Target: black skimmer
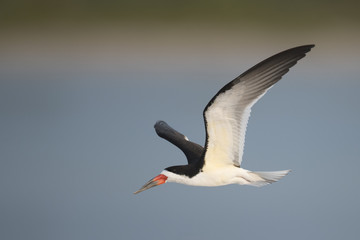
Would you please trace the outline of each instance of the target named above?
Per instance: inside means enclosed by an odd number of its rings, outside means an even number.
[[[155,125],[155,130],[159,136],[169,141],[182,150],[186,156],[188,161],[188,165],[173,166],[166,168],[157,176],[146,183],[142,188],[135,192],[136,194],[152,187],[160,185],[166,182],[173,182],[196,186],[219,186],[233,184],[260,186],[266,185],[277,181],[289,173],[290,170],[267,172],[257,172],[251,171],[241,168],[241,164],[244,146],[246,129],[252,106],[277,82],[281,79],[282,76],[314,47],[314,45],[305,45],[286,50],[275,55],[259,63],[242,74],[224,86],[210,101],[206,106],[203,112],[206,131],[206,139],[204,148],[197,144],[189,141],[187,137],[173,129],[163,121],[158,121]]]

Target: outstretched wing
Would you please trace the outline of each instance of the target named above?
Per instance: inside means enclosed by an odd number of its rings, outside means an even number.
[[[203,153],[204,148],[198,144],[192,142],[185,136],[169,126],[166,122],[162,121],[157,121],[155,125],[154,126],[156,132],[160,137],[165,139],[173,144],[183,151],[187,159],[189,164],[193,163],[200,160]]]
[[[244,146],[246,129],[252,106],[285,74],[289,71],[290,68],[296,64],[298,60],[304,57],[307,52],[309,52],[314,45],[306,45],[287,50],[273,56],[261,62],[248,70],[223,87],[210,101],[205,108],[203,112],[206,130],[206,139],[203,171],[209,171],[212,169],[231,164],[240,167],[242,159]]]

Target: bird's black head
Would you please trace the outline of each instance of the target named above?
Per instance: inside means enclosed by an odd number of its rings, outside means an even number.
[[[189,164],[191,165],[172,166],[165,169],[166,170],[175,174],[180,175],[186,176],[190,178],[196,175],[200,172],[200,169],[194,164]]]

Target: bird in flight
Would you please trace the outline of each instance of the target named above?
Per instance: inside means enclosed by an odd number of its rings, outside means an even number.
[[[163,121],[158,121],[154,126],[158,135],[172,143],[183,151],[188,161],[187,165],[172,166],[165,169],[157,176],[146,183],[144,186],[133,194],[136,194],[153,187],[169,182],[174,182],[188,185],[199,186],[219,186],[231,184],[258,186],[263,186],[277,181],[289,173],[289,170],[266,172],[257,172],[248,170],[241,168],[246,129],[252,106],[277,82],[287,73],[292,66],[293,66],[309,52],[315,45],[305,45],[286,50],[266,59],[251,68],[224,86],[209,102],[204,109],[203,114],[206,131],[206,139],[204,148],[196,143],[189,141],[187,137],[173,129],[168,124]]]

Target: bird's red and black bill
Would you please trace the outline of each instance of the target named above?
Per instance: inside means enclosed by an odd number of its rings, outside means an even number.
[[[168,177],[162,174],[159,175],[154,178],[150,180],[141,188],[137,191],[133,193],[135,194],[139,193],[148,189],[162,184],[166,182],[167,178]]]

